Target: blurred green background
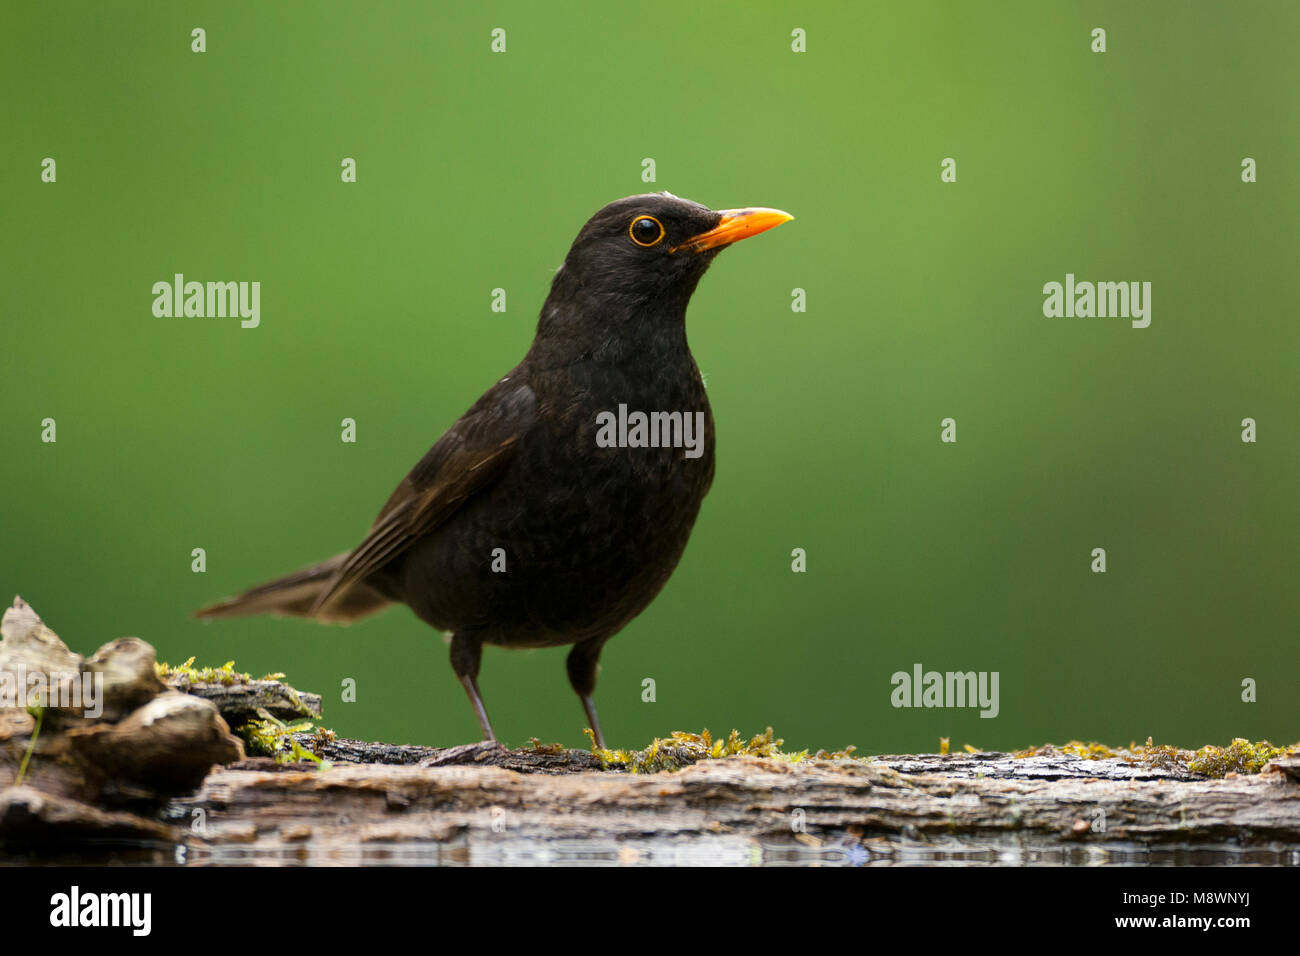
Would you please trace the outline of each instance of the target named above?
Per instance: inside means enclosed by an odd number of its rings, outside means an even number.
[[[793,747],[857,745],[864,753],[935,750],[940,735],[992,749],[1077,738],[1200,745],[1240,736],[1297,739],[1298,325],[1294,307],[1300,158],[1300,7],[1287,3],[708,4],[655,4],[7,3],[0,38],[1,317],[0,590],[21,594],[80,653],[125,633],[151,640],[163,658],[287,672],[294,685],[326,694],[325,724],[345,736],[442,745],[476,739],[477,727],[438,635],[400,607],[346,629],[268,617],[200,624],[191,609],[354,545],[406,469],[527,347],[551,276],[581,224],[608,200],[659,188],[715,206],[768,205],[790,210],[798,221],[722,255],[692,301],[688,330],[718,420],[718,475],[677,574],[654,604],[606,647],[597,698],[612,745],[636,745],[675,729],[775,729]],[[582,713],[564,678],[564,652],[487,649],[481,685],[502,739],[584,743]],[[150,286],[178,272],[196,280],[260,280],[262,327],[244,331],[234,319],[155,319]],[[1153,323],[1043,317],[1041,286],[1070,272],[1082,279],[1152,281]],[[1000,671],[1001,714],[891,708],[891,673],[925,669]],[[959,443],[941,444],[939,422],[956,418]],[[1108,573],[1089,572],[1093,547],[1107,548]],[[791,573],[791,548],[807,548],[808,573]],[[358,183],[340,182],[341,158],[357,159]],[[342,418],[357,419],[359,442],[340,442]],[[957,159],[958,182],[940,183],[942,158]],[[1239,440],[1245,416],[1258,420],[1258,444]],[[508,313],[489,311],[494,287],[508,290]],[[1259,681],[1258,703],[1240,702],[1244,677]],[[1258,183],[1240,181],[1244,156],[1258,160]],[[40,443],[44,417],[57,419],[57,444]],[[39,181],[45,156],[57,159],[57,184]],[[207,573],[190,572],[193,547],[207,549]],[[1089,51],[1095,26],[1108,30],[1106,54]],[[192,28],[207,30],[207,53],[190,52]],[[489,52],[494,27],[507,30],[507,53]],[[338,702],[346,677],[358,681],[357,703]],[[807,289],[807,313],[791,313],[794,287]],[[642,158],[656,159],[657,183],[641,182]],[[790,51],[793,28],[807,30],[807,53]],[[643,678],[657,681],[657,702],[641,702]]]

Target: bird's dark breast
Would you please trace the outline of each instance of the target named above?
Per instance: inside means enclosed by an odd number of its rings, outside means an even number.
[[[405,557],[399,570],[405,599],[420,617],[442,629],[477,633],[485,642],[514,646],[550,646],[611,636],[647,606],[668,580],[683,552],[714,471],[713,420],[697,369],[687,353],[684,360],[634,372],[588,364],[529,374],[537,399],[537,420],[521,438],[517,456],[499,480],[467,502],[448,525],[419,543]],[[694,421],[702,412],[704,428],[695,458],[683,447],[601,447],[599,413],[610,412],[617,420],[620,405],[630,412],[678,412]]]

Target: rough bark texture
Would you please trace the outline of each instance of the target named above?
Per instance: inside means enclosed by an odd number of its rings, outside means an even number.
[[[1055,750],[1025,757],[994,753],[802,760],[740,756],[702,760],[677,772],[639,775],[606,768],[590,753],[543,746],[513,750],[485,742],[444,749],[367,743],[298,733],[296,742],[333,765],[283,764],[266,757],[247,759],[217,708],[235,723],[272,706],[293,717],[311,697],[284,687],[187,685],[188,695],[157,680],[151,647],[133,638],[115,640],[86,661],[72,654],[20,600],[3,617],[0,678],[19,667],[104,675],[104,715],[92,720],[70,708],[49,707],[36,746],[30,746],[34,720],[23,707],[0,708],[0,857],[68,861],[123,859],[241,862],[584,863],[1169,862],[1300,863],[1300,756],[1281,757],[1259,775],[1207,780],[1179,766],[1161,767],[1115,758],[1092,760]],[[13,783],[26,754],[31,762],[21,786]]]
[[[565,773],[602,770],[602,764],[590,752],[552,747],[539,747],[511,750],[497,743],[478,742],[449,748],[443,748],[375,743],[344,739],[335,739],[323,744],[310,734],[294,734],[298,742],[324,759],[349,763],[411,765],[426,767],[449,766],[459,764],[490,766],[527,773]]]
[[[213,703],[169,688],[156,675],[154,648],[136,638],[122,638],[106,644],[88,659],[72,653],[25,602],[17,598],[0,621],[0,799],[0,839],[8,845],[52,839],[53,835],[102,831],[116,839],[136,829],[144,835],[165,832],[146,816],[175,794],[194,790],[214,765],[240,760],[244,751]],[[122,815],[127,810],[147,814],[135,825]]]
[[[194,682],[180,677],[167,679],[167,685],[180,691],[212,702],[230,727],[238,727],[250,720],[260,717],[263,711],[282,721],[291,721],[303,718],[320,718],[322,714],[321,696],[299,691],[279,681],[257,680],[232,684]]]
[[[274,770],[255,762],[211,774],[196,795],[172,802],[173,820],[197,826],[193,850],[199,859],[238,860],[486,862],[608,859],[627,862],[770,862],[814,856],[829,862],[956,860],[1075,862],[1121,861],[1300,862],[1300,792],[1294,759],[1262,775],[1215,780],[1177,780],[1169,771],[1139,771],[1119,760],[1092,761],[1063,756],[1020,758],[991,754],[803,762],[743,757],[703,761],[678,772],[641,776],[609,771],[526,772],[498,767],[528,759],[528,752],[475,745],[443,752],[440,766],[337,764],[326,771]]]

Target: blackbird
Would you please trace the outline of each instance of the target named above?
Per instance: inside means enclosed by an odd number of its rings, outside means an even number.
[[[606,205],[582,227],[554,278],[531,347],[521,362],[480,397],[409,472],[386,502],[364,540],[355,549],[195,612],[202,619],[270,612],[347,623],[401,601],[432,627],[451,632],[450,663],[470,699],[486,741],[496,740],[476,682],[484,643],[518,648],[572,645],[566,669],[600,747],[605,745],[592,697],[601,647],[654,599],[679,561],[715,472],[713,423],[703,381],[688,346],[684,322],[688,301],[714,257],[726,246],[792,219],[786,212],[761,207],[715,211],[667,193],[631,196]]]

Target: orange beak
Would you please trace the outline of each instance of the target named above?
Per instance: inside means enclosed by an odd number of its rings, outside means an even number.
[[[671,254],[683,250],[697,253],[702,251],[727,245],[758,234],[793,219],[791,215],[783,211],[769,208],[754,207],[721,211],[722,219],[714,228],[693,237],[670,249]]]

